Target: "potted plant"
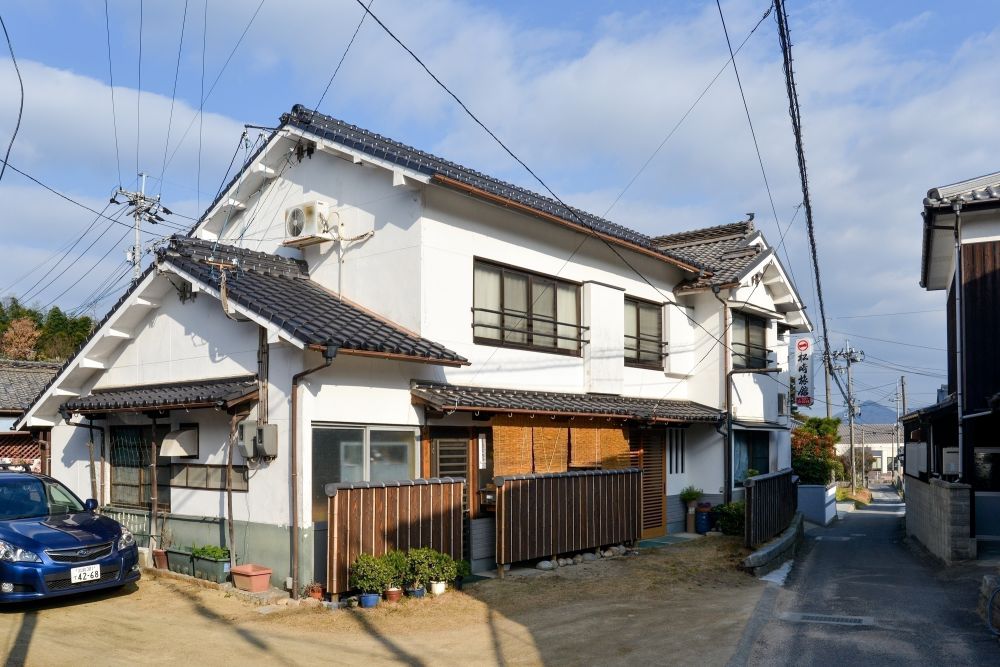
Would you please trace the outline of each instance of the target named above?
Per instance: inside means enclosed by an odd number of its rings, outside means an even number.
[[[447,582],[454,580],[457,575],[457,566],[454,560],[450,555],[435,551],[430,576],[430,591],[433,595],[438,596],[444,594],[446,590]]]
[[[263,592],[268,591],[272,569],[260,565],[249,563],[234,566],[231,571],[234,586],[241,590],[249,592]]]
[[[194,572],[191,550],[181,547],[170,546],[165,549],[169,571],[184,574],[192,577]]]
[[[323,600],[324,596],[324,592],[323,585],[317,582],[311,582],[305,586],[305,592],[306,596],[317,600]]]
[[[407,581],[409,569],[409,562],[406,553],[402,551],[390,551],[382,556],[384,562],[389,576],[389,583],[384,593],[385,597],[388,602],[397,602],[401,599],[403,591],[403,587]]]
[[[423,597],[425,589],[432,579],[436,552],[429,548],[416,548],[409,550],[407,555],[408,563],[408,577],[406,583],[406,591],[407,595],[418,598]]]
[[[390,580],[390,574],[384,559],[367,554],[360,554],[350,569],[350,575],[349,582],[351,587],[360,591],[359,600],[361,608],[371,608],[377,605],[382,591],[386,589]]]
[[[229,549],[219,546],[195,546],[192,550],[191,554],[194,576],[218,583],[223,583],[228,580],[230,568],[230,554]]]
[[[456,562],[456,576],[454,580],[454,588],[457,590],[463,590],[463,583],[464,579],[471,576],[471,567],[469,561],[463,559]]]
[[[689,534],[695,532],[695,510],[698,502],[703,495],[703,490],[690,485],[681,490],[679,495],[681,501],[685,504],[687,509],[686,520],[686,530]]]

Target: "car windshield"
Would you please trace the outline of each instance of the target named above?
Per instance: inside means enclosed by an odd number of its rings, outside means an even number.
[[[83,506],[77,497],[63,485],[53,480],[45,480],[26,476],[22,478],[0,480],[0,520],[8,520],[43,517],[84,511]]]

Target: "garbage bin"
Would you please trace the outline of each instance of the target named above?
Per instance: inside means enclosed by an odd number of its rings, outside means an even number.
[[[695,529],[698,534],[705,534],[709,531],[711,526],[710,519],[710,510],[699,507],[695,517]]]

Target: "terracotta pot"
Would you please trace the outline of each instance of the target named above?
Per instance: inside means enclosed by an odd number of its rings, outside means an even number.
[[[154,566],[155,568],[164,570],[168,569],[168,564],[166,550],[154,548],[152,551],[153,555]]]
[[[231,572],[234,586],[239,589],[250,592],[263,592],[268,590],[272,570],[263,566],[254,564],[244,564],[233,567]]]
[[[317,585],[317,586],[310,587],[307,591],[308,596],[313,599],[322,600],[324,596],[322,587]]]
[[[391,602],[398,602],[402,598],[403,592],[401,588],[388,588],[384,593],[386,601]]]

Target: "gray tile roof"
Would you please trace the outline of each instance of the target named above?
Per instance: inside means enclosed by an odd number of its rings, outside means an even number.
[[[50,381],[62,364],[57,363],[37,362],[4,359],[0,359],[0,413],[12,414],[21,412],[28,407],[35,398]]]
[[[998,172],[948,185],[930,189],[924,201],[924,206],[929,208],[948,207],[955,201],[960,201],[966,204],[985,202],[1000,203],[1000,172]]]
[[[281,116],[282,123],[376,158],[431,177],[443,176],[564,221],[636,246],[697,269],[707,269],[695,259],[679,255],[659,246],[648,236],[575,207],[567,208],[554,199],[503,181],[388,138],[296,104],[290,112]]]
[[[159,251],[158,262],[177,268],[215,289],[220,289],[221,269],[208,262],[226,264],[228,299],[265,319],[292,337],[308,345],[337,345],[341,350],[400,355],[423,361],[451,364],[466,364],[465,358],[439,344],[421,337],[331,293],[310,279],[306,264],[298,260],[192,238],[173,237],[167,246]]]
[[[204,407],[211,407],[247,396],[257,390],[257,378],[251,375],[231,378],[211,379],[191,382],[171,383],[112,388],[94,391],[90,394],[72,399],[63,404],[62,410],[69,412],[97,412],[123,410]]]
[[[411,394],[441,411],[462,410],[480,410],[488,412],[502,412],[507,411],[625,417],[643,420],[661,420],[695,422],[718,422],[723,415],[720,411],[691,401],[681,400],[662,400],[601,394],[579,394],[462,386],[415,381],[411,385]]]
[[[683,232],[658,237],[652,240],[660,247],[668,250],[674,254],[709,268],[713,274],[682,282],[675,290],[682,292],[686,290],[731,284],[738,282],[747,268],[765,251],[760,247],[749,242],[756,233],[752,222],[745,221],[736,223]]]
[[[864,424],[856,423],[854,428],[855,440],[856,445],[863,443],[867,444],[890,443],[895,442],[895,424]],[[850,442],[849,424],[841,423],[838,428],[838,442],[842,444]]]

